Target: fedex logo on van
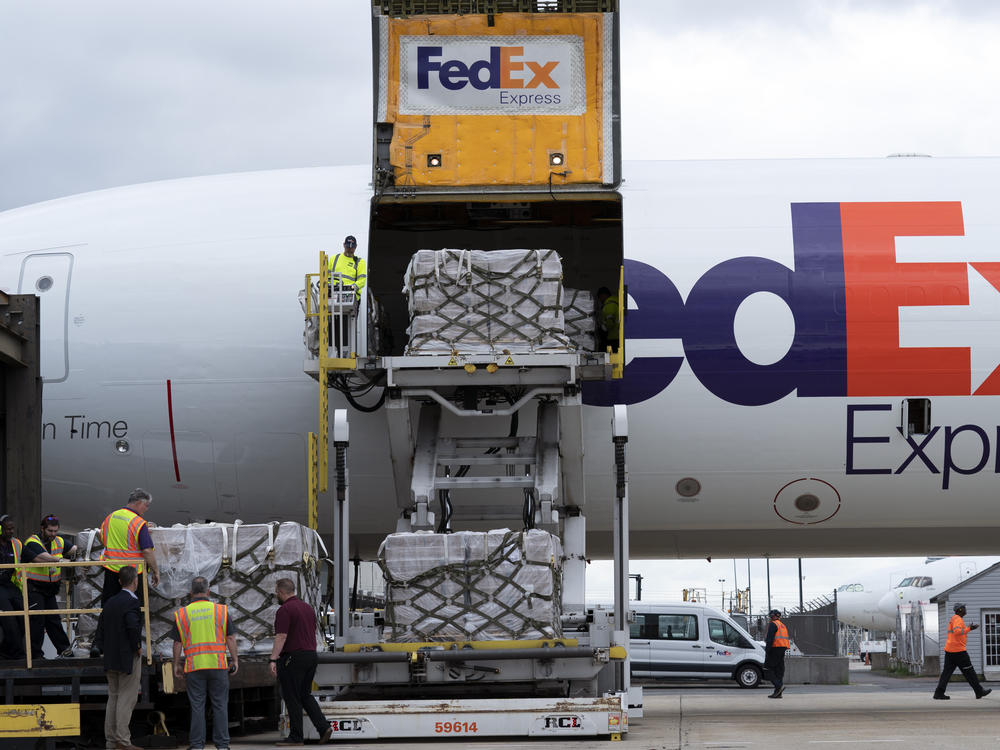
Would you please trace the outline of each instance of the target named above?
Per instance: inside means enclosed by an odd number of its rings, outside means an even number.
[[[794,392],[799,397],[850,397],[962,395],[1000,395],[1000,360],[988,337],[973,340],[979,298],[991,303],[1000,289],[1000,262],[963,261],[907,262],[897,260],[897,237],[959,237],[965,235],[961,202],[875,202],[867,203],[792,203],[793,267],[771,259],[747,256],[728,259],[706,270],[684,299],[673,282],[657,268],[634,260],[625,260],[626,282],[637,309],[629,310],[626,319],[626,354],[629,340],[680,340],[684,356],[638,356],[628,363],[621,382],[587,384],[585,399],[589,404],[638,403],[653,397],[671,385],[684,360],[705,388],[726,402],[749,406],[769,404]],[[787,306],[795,325],[789,347],[779,360],[768,363],[754,362],[742,349],[734,327],[739,307],[752,295],[761,292],[778,296]]]
[[[580,36],[477,37],[400,36],[400,81],[399,108],[401,114],[442,115],[457,114],[583,114],[586,104],[583,40]]]

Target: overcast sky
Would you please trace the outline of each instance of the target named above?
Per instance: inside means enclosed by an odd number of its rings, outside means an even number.
[[[367,0],[296,0],[284,3],[237,0],[0,0],[0,209],[90,190],[152,180],[236,171],[354,163],[367,159],[371,141],[370,11]],[[623,155],[628,159],[746,158],[824,156],[879,156],[900,152],[966,156],[1000,154],[1000,4],[992,0],[840,0],[622,0]]]
[[[371,140],[370,10],[367,0],[302,0],[248,3],[244,0],[0,0],[0,209],[96,189],[154,180],[226,172],[367,162]],[[871,156],[902,152],[949,156],[1000,155],[1000,4],[992,0],[786,0],[622,0],[623,151],[626,159],[664,159]],[[732,588],[732,561],[684,563],[636,563],[634,569],[649,570],[645,587],[676,599],[685,585],[711,589]],[[866,563],[806,561],[806,599],[826,593]],[[772,562],[772,598],[785,605],[798,601],[795,561]],[[763,561],[754,561],[754,585],[763,587]],[[736,573],[745,578],[744,560]]]
[[[768,583],[767,560],[751,559],[749,575],[747,559],[733,559],[691,560],[631,560],[630,573],[642,575],[642,600],[653,602],[680,601],[685,588],[704,588],[709,606],[722,608],[724,592],[727,610],[735,588],[745,589],[750,582],[752,611],[756,614],[768,610]],[[887,590],[908,575],[919,575],[926,558],[920,557],[802,559],[803,595],[804,604],[824,598],[833,599],[832,591],[840,585],[860,582],[882,586]],[[771,607],[782,609],[797,607],[799,603],[798,560],[787,558],[770,560]],[[609,561],[594,561],[587,569],[587,600],[594,603],[613,601],[613,564]],[[636,597],[636,584],[633,580],[629,596]]]

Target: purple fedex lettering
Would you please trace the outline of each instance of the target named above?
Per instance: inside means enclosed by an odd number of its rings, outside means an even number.
[[[688,362],[705,388],[730,403],[752,406],[774,402],[797,389],[799,396],[843,396],[846,391],[846,323],[843,311],[844,275],[839,203],[792,204],[794,270],[775,261],[757,257],[739,257],[716,265],[697,281],[686,302],[684,347]],[[738,348],[733,324],[738,307],[749,295],[763,290],[781,297],[792,311],[796,331],[790,349],[780,361],[769,365],[759,365],[747,359]]]
[[[439,46],[419,46],[417,50],[417,89],[428,89],[430,85],[429,74],[437,71],[440,83],[446,89],[454,91],[460,90],[468,84],[478,90],[483,90],[500,87],[501,65],[501,48],[496,46],[490,48],[490,56],[488,60],[480,60],[468,65],[457,59],[441,62],[443,48]]]
[[[679,339],[683,332],[684,304],[679,292],[670,279],[654,267],[638,261],[625,260],[624,267],[628,296],[635,300],[637,309],[628,310],[625,319],[626,342],[630,339]],[[654,397],[672,382],[683,361],[683,357],[636,357],[626,365],[623,380],[610,382],[585,382],[583,388],[583,403],[595,406],[610,406],[616,404],[634,404]]]
[[[842,396],[846,394],[846,325],[844,311],[844,273],[839,203],[791,204],[795,270],[772,260],[756,257],[734,258],[712,267],[696,283],[685,303],[671,280],[654,267],[635,261],[625,260],[627,288],[639,309],[628,311],[625,327],[627,353],[629,339],[683,339],[685,355],[694,374],[709,391],[732,404],[759,405],[773,402],[796,390],[800,396]],[[795,319],[795,336],[787,355],[772,365],[758,365],[743,356],[736,341],[733,324],[737,309],[750,294],[768,290],[785,300]],[[676,357],[636,357],[626,366],[623,380],[615,383],[588,383],[584,390],[584,402],[592,405],[635,404],[656,396],[674,380],[683,358]]]
[[[421,46],[417,48],[417,81],[418,89],[429,89],[429,73],[435,71],[441,71],[442,66],[439,60],[434,60],[431,58],[440,58],[443,52],[443,48],[439,46]]]

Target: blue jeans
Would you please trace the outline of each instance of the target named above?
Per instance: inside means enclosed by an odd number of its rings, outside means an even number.
[[[230,740],[228,726],[228,707],[229,675],[227,669],[203,669],[186,673],[185,677],[191,710],[191,716],[189,744],[191,748],[204,748],[206,741],[206,697],[210,700],[213,711],[213,741],[217,748],[230,748]]]

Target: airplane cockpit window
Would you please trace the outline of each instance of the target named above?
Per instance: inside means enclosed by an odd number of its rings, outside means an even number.
[[[924,576],[917,578],[918,583],[913,584],[918,587],[928,587],[932,585],[932,578]]]
[[[916,585],[914,582],[918,577],[907,577],[897,584],[896,588],[900,588],[909,587]]]
[[[864,588],[863,584],[857,583],[852,584],[845,584],[838,587],[837,592],[863,592]]]

